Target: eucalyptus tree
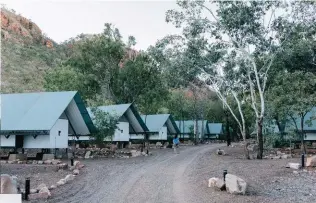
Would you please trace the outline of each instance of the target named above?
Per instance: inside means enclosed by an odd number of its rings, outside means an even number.
[[[168,10],[166,16],[166,21],[171,22],[177,27],[183,29],[183,49],[181,53],[189,53],[190,57],[185,58],[189,61],[190,67],[198,72],[202,80],[206,81],[209,88],[216,92],[219,98],[225,105],[237,122],[245,142],[246,140],[245,119],[242,105],[246,103],[250,103],[256,116],[257,130],[257,135],[259,146],[258,158],[261,159],[263,152],[263,142],[262,127],[266,109],[265,104],[265,95],[270,69],[282,45],[290,38],[293,33],[300,31],[292,27],[283,31],[280,29],[276,30],[278,22],[287,22],[292,21],[297,23],[298,16],[294,14],[300,5],[294,3],[266,1],[236,1],[232,2],[224,1],[213,1],[209,2],[201,1],[178,1],[179,10]],[[239,115],[236,115],[227,101],[228,96],[234,98],[239,110]]]

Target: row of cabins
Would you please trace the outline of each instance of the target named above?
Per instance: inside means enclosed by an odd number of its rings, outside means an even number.
[[[44,92],[38,93],[4,94],[1,95],[1,119],[0,142],[0,147],[7,147],[28,149],[29,148],[49,149],[68,148],[70,141],[87,141],[91,139],[90,135],[97,131],[93,123],[93,114],[90,108],[86,108],[85,105],[78,92],[74,91],[66,92]],[[97,107],[101,110],[110,114],[118,117],[118,123],[114,135],[105,141],[120,142],[127,142],[140,140],[144,139],[145,134],[149,135],[149,140],[163,142],[176,135],[184,139],[188,139],[195,133],[195,121],[175,121],[171,114],[142,115],[141,116],[133,104],[122,104],[120,105],[103,106]],[[210,123],[206,121],[198,121],[198,136],[202,139],[216,139],[222,132],[222,125]]]

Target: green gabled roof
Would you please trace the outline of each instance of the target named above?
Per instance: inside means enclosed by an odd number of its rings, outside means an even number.
[[[95,128],[94,127],[91,119],[86,110],[83,102],[79,94],[75,91],[68,91],[64,92],[45,92],[31,93],[9,94],[1,94],[1,132],[12,131],[21,131],[25,132],[30,131],[46,131],[51,129],[70,103],[73,98],[77,105],[84,120],[87,125],[90,132],[93,132]]]
[[[223,132],[222,123],[209,123],[208,125],[209,133],[207,134],[222,134]]]
[[[120,117],[124,115],[126,111],[130,108],[133,113],[144,131],[148,131],[148,129],[147,127],[140,116],[133,103],[129,103],[127,104],[123,104],[104,106],[99,106],[97,107],[98,109],[110,114],[110,115]],[[93,114],[91,110],[91,107],[87,108],[87,109],[91,117],[93,117]]]
[[[175,121],[179,129],[182,134],[187,134],[191,133],[190,129],[192,125],[193,129],[196,121],[194,120],[187,120],[185,121]],[[201,133],[203,128],[202,127],[202,123],[203,121],[204,133],[204,134],[208,134],[209,133],[208,124],[207,126],[208,122],[207,120],[198,120],[198,124],[199,128],[198,127],[198,132]]]
[[[170,114],[156,114],[154,115],[141,115],[142,120],[144,121],[150,132],[159,132],[160,129],[165,125],[169,118],[177,133],[181,133],[180,132],[174,120]]]

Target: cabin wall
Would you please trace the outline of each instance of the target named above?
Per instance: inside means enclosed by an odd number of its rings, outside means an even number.
[[[127,122],[119,122],[117,125],[117,130],[116,128],[113,138],[112,142],[113,141],[129,141],[130,137],[129,132],[129,123]]]
[[[0,135],[0,147],[15,147],[16,139],[16,135],[10,135],[7,139],[4,135]]]
[[[35,138],[31,135],[25,135],[24,138],[24,148],[47,148],[51,149],[56,148],[68,148],[68,120],[60,119],[59,118],[53,127],[50,131],[50,135],[39,135]],[[59,133],[60,130],[60,135]]]
[[[306,137],[303,139],[306,140],[315,141],[316,139],[316,133],[306,133]]]

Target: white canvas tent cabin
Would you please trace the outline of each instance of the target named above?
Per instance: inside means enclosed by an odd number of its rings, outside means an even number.
[[[86,136],[95,131],[95,128],[82,100],[78,92],[74,91],[66,91],[64,92],[44,92],[32,93],[10,94],[1,94],[1,116],[0,147],[6,147],[32,149],[57,149],[68,148],[68,144],[69,136]]]
[[[130,135],[132,134],[138,136],[136,135],[141,135],[145,133],[148,129],[147,127],[141,118],[134,104],[130,103],[128,104],[121,104],[117,105],[101,106],[97,107],[98,109],[118,118],[118,122],[117,127],[113,136],[108,137],[105,141],[114,142],[129,142],[130,140]],[[94,116],[91,110],[91,108],[88,108],[88,112],[93,119]]]
[[[157,114],[155,115],[141,115],[141,117],[147,127],[148,127],[149,131],[147,132],[149,136],[149,140],[152,141],[167,141],[168,137],[175,135],[180,134],[180,132],[171,114]],[[140,139],[144,139],[144,135],[138,136],[140,135],[131,135],[131,139],[136,140]]]
[[[194,120],[189,120],[183,121],[175,121],[181,133],[180,134],[180,139],[186,140],[193,139],[196,127],[196,121]],[[208,125],[208,121],[206,120],[199,120],[197,121],[198,129],[198,137],[203,140],[205,137],[205,135],[209,133]]]

